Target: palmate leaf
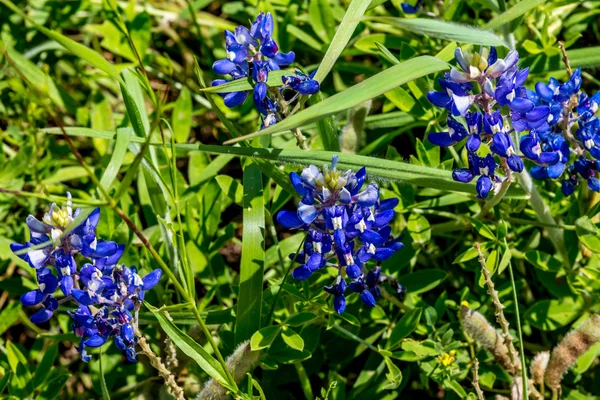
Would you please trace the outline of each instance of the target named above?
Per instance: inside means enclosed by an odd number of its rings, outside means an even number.
[[[305,109],[272,126],[257,132],[225,142],[225,144],[230,144],[260,136],[283,132],[314,122],[356,106],[366,101],[379,96],[392,89],[413,80],[426,75],[448,69],[448,64],[442,60],[429,56],[421,56],[393,66],[351,87],[328,98],[314,106]]]
[[[319,166],[330,163],[333,155],[337,154],[339,158],[339,169],[351,169],[356,171],[362,167],[366,167],[370,179],[408,183],[423,187],[466,193],[476,193],[474,182],[467,184],[454,181],[450,171],[396,161],[358,155],[340,154],[333,152],[311,150],[260,148],[227,146],[192,144],[176,144],[175,147],[180,150],[201,151],[211,154],[224,154],[270,161],[278,163],[298,165],[308,165],[313,164]],[[114,133],[93,130],[88,128],[65,128],[68,134],[74,136],[83,136],[110,139],[114,139]],[[523,192],[517,185],[512,185],[507,194],[508,197],[523,197]],[[54,134],[61,134],[57,128],[45,128],[43,132]],[[132,142],[140,142],[143,138],[131,137]],[[162,143],[150,142],[155,146],[162,146]]]
[[[378,22],[391,25],[407,31],[413,33],[425,35],[446,40],[455,41],[459,43],[465,43],[492,46],[503,46],[507,47],[505,42],[497,35],[493,32],[488,30],[483,30],[473,26],[464,25],[438,20],[426,18],[411,18],[411,19],[392,17],[374,17],[368,19]]]

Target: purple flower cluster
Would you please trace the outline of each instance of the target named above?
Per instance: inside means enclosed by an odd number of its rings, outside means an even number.
[[[253,85],[253,101],[263,120],[263,126],[270,126],[282,119],[280,102],[283,96],[269,96],[269,89],[267,85],[269,72],[279,70],[284,66],[290,65],[295,59],[294,52],[285,53],[279,52],[279,47],[273,38],[274,22],[272,14],[261,12],[251,26],[250,30],[243,26],[237,26],[233,32],[225,31],[227,58],[216,61],[213,65],[213,70],[219,75],[229,75],[231,79],[217,79],[212,82],[212,86],[218,86],[239,79],[250,79]],[[283,87],[275,90],[282,92],[287,89],[293,90],[297,94],[287,102],[294,101],[298,95],[307,95],[317,93],[319,89],[319,83],[297,69],[295,76],[282,76]],[[234,107],[243,104],[250,93],[246,90],[222,94],[226,107]]]
[[[528,68],[518,70],[517,64],[519,57],[517,51],[511,50],[504,59],[499,59],[495,48],[481,48],[480,53],[466,54],[459,47],[454,54],[460,69],[454,68],[438,81],[442,90],[429,92],[427,96],[431,103],[448,110],[447,131],[430,133],[427,140],[439,146],[452,146],[466,139],[465,146],[468,153],[468,167],[453,171],[453,179],[462,182],[470,182],[477,176],[477,197],[484,198],[513,172],[522,172],[524,168],[523,156],[536,164],[529,170],[533,178],[541,180],[562,178],[562,191],[566,196],[571,195],[581,180],[586,180],[589,188],[594,191],[600,192],[600,180],[596,177],[600,158],[600,118],[593,116],[598,110],[600,102],[600,91],[591,97],[581,91],[581,70],[577,69],[566,82],[562,83],[552,77],[547,84],[538,81],[534,90],[525,89],[524,84],[528,76]],[[519,146],[522,156],[517,155],[511,135],[513,131],[520,138]],[[570,163],[572,152],[576,157],[575,162]]]
[[[321,169],[313,165],[304,169],[301,175],[291,172],[290,177],[292,185],[302,198],[296,211],[280,211],[277,216],[278,223],[289,229],[302,229],[308,231],[304,244],[304,249],[298,255],[292,254],[290,258],[302,264],[291,273],[295,279],[301,281],[309,278],[316,271],[332,265],[340,270],[332,286],[324,287],[326,291],[334,296],[334,307],[337,313],[343,313],[346,307],[345,291],[347,287],[359,294],[366,306],[373,307],[380,295],[379,284],[383,279],[379,266],[367,271],[366,265],[372,260],[376,263],[386,260],[404,246],[400,241],[392,237],[390,223],[395,215],[394,208],[399,203],[397,199],[381,200],[378,186],[372,183],[362,190],[366,177],[366,171],[364,167],[355,173],[349,170],[345,172],[336,169],[338,158],[334,156],[330,166],[326,165]],[[350,278],[350,283],[346,282],[346,277]],[[404,290],[399,286],[399,293]]]
[[[39,310],[32,315],[31,321],[36,324],[47,322],[62,303],[72,300],[78,304],[77,310],[69,313],[74,321],[73,327],[75,334],[81,338],[79,351],[83,360],[87,362],[90,358],[85,351],[85,347],[97,347],[105,343],[109,337],[113,337],[118,348],[123,351],[130,361],[135,361],[135,339],[132,314],[143,300],[145,291],[155,286],[161,278],[161,270],[155,270],[141,279],[136,270],[117,264],[124,251],[124,246],[97,238],[95,232],[100,216],[100,210],[96,209],[79,223],[78,215],[83,215],[81,208],[73,211],[69,193],[67,204],[62,208],[53,203],[41,221],[30,215],[26,221],[30,231],[30,241],[25,244],[11,244],[11,250],[36,270],[38,289],[22,294],[21,303],[26,306],[42,306]],[[75,258],[78,254],[90,260],[79,269]],[[60,301],[53,295],[59,287],[64,296]]]
[[[565,196],[571,195],[581,180],[586,180],[590,190],[600,192],[600,180],[596,178],[600,156],[600,119],[594,116],[600,105],[600,91],[590,97],[581,91],[581,70],[577,69],[564,84],[551,77],[548,83],[538,82],[535,86],[535,91],[529,90],[519,93],[523,111],[530,109],[541,109],[547,118],[539,124],[531,125],[523,122],[522,113],[512,112],[513,126],[517,132],[529,131],[522,137],[520,148],[525,156],[537,164],[531,170],[531,175],[538,180],[562,178],[562,190]],[[569,163],[572,152],[575,156],[575,162]]]
[[[476,186],[478,198],[487,198],[488,194],[504,180],[509,172],[522,172],[524,165],[516,150],[510,134],[512,130],[501,112],[503,106],[507,106],[511,111],[511,116],[521,113],[522,119],[528,124],[534,125],[547,118],[542,110],[524,107],[519,98],[525,90],[523,85],[528,75],[528,69],[519,70],[517,66],[519,56],[516,51],[510,51],[504,59],[498,58],[495,47],[481,49],[473,54],[465,53],[459,47],[454,54],[460,69],[454,68],[438,81],[442,90],[429,92],[427,96],[431,104],[448,109],[447,131],[430,133],[427,137],[429,141],[440,146],[451,146],[466,139],[466,147],[468,154],[468,167],[453,171],[453,179],[462,182],[469,182],[478,177]],[[500,170],[504,170],[504,175],[496,174]],[[496,156],[500,161],[500,165],[496,161]]]

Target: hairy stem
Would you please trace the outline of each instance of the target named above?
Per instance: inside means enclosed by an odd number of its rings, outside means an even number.
[[[480,387],[479,382],[479,377],[478,373],[479,363],[477,358],[474,358],[473,367],[473,381],[472,383],[476,392],[478,400],[484,400],[485,398],[483,392]]]

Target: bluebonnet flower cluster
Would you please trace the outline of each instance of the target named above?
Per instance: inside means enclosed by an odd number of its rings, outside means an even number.
[[[405,2],[401,3],[401,7],[404,13],[407,14],[415,14],[420,11],[423,5],[424,1],[425,0],[417,0],[415,4],[413,5],[410,4]]]
[[[269,89],[267,83],[270,72],[278,70],[293,63],[295,56],[294,52],[282,53],[273,38],[274,22],[272,14],[261,12],[251,26],[250,30],[243,26],[237,26],[233,32],[225,31],[227,58],[216,61],[213,65],[213,70],[219,75],[229,75],[231,79],[217,79],[212,82],[212,86],[222,85],[233,80],[244,79],[250,79],[253,85],[253,97],[254,105],[261,114],[264,126],[271,125],[282,119],[282,108],[296,99],[298,95],[309,95],[319,92],[319,83],[310,76],[305,74],[298,70],[294,76],[282,76],[283,86],[269,96]],[[226,107],[235,107],[245,102],[250,91],[240,91],[222,94]],[[281,93],[287,89],[295,91],[296,95],[282,106],[283,97]]]
[[[78,217],[82,212],[81,208],[73,211],[69,193],[67,204],[61,208],[53,203],[41,221],[30,215],[26,221],[30,231],[30,241],[25,244],[11,244],[11,250],[36,270],[38,289],[22,294],[21,303],[26,306],[42,305],[40,309],[32,315],[31,321],[36,324],[47,322],[58,308],[60,304],[72,299],[78,304],[77,310],[69,313],[74,321],[73,328],[75,334],[81,338],[79,349],[82,359],[87,362],[91,358],[86,352],[86,347],[97,347],[104,344],[111,336],[119,349],[123,351],[130,361],[135,361],[135,338],[132,313],[136,311],[146,292],[157,284],[161,276],[161,270],[155,270],[142,279],[137,273],[136,269],[117,264],[124,251],[124,246],[97,238],[95,232],[100,216],[100,209],[95,209],[78,224]],[[78,254],[90,260],[79,269],[75,258]],[[60,301],[53,295],[59,287],[64,296]]]
[[[308,231],[303,250],[297,255],[293,254],[289,257],[302,265],[293,270],[292,275],[295,279],[301,281],[309,278],[316,271],[330,265],[338,268],[339,273],[332,285],[325,287],[326,291],[334,296],[334,307],[337,313],[343,313],[346,307],[346,289],[359,293],[366,306],[373,307],[380,296],[379,284],[383,279],[379,266],[367,271],[366,265],[369,261],[380,262],[386,260],[404,246],[398,239],[392,237],[390,223],[394,216],[394,208],[398,203],[398,199],[381,200],[378,186],[372,183],[363,190],[367,172],[364,167],[355,173],[350,170],[343,172],[335,168],[339,158],[334,156],[330,165],[326,165],[321,169],[313,165],[304,169],[300,176],[292,171],[290,178],[292,185],[302,198],[296,211],[281,210],[276,217],[281,226],[291,229],[302,229]],[[397,292],[402,293],[404,289],[397,285]]]
[[[527,90],[519,93],[518,99],[521,103],[519,110],[513,110],[512,115],[514,129],[519,132],[528,132],[521,140],[520,148],[524,155],[536,164],[531,170],[531,175],[538,180],[562,178],[562,191],[566,196],[571,195],[582,179],[587,182],[589,189],[600,193],[600,180],[596,177],[598,169],[597,161],[600,157],[600,119],[594,116],[600,105],[600,91],[590,97],[581,91],[581,70],[577,69],[564,84],[551,77],[548,83],[538,82],[535,86],[535,91]],[[529,115],[536,112],[544,116],[543,120],[531,124]],[[569,163],[572,152],[575,157],[574,163]]]
[[[522,172],[524,164],[515,150],[510,128],[501,112],[502,106],[507,106],[514,113],[521,112],[524,120],[531,124],[536,124],[547,117],[542,112],[523,106],[520,97],[525,90],[523,85],[528,75],[528,69],[519,70],[517,66],[519,55],[515,50],[510,51],[504,59],[499,58],[495,47],[489,47],[472,54],[464,52],[459,48],[455,51],[455,57],[460,69],[454,68],[439,81],[442,91],[430,91],[427,96],[431,103],[448,110],[447,124],[449,129],[445,132],[435,132],[428,135],[428,141],[440,146],[451,146],[466,139],[465,145],[468,153],[468,167],[454,171],[453,178],[461,182],[469,182],[477,177],[477,196],[484,199],[505,180],[511,172]],[[501,170],[505,171],[503,175],[495,173]],[[496,161],[495,155],[500,161],[500,165]]]

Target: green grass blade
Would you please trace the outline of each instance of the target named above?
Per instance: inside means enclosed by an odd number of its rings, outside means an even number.
[[[244,198],[242,245],[242,254],[240,270],[240,281],[236,315],[237,315],[235,330],[235,343],[240,343],[251,338],[254,333],[260,329],[262,304],[264,262],[265,258],[264,243],[265,216],[262,177],[261,170],[252,162],[244,170],[243,178]]]
[[[212,154],[224,154],[242,157],[250,157],[256,160],[297,165],[305,165],[314,164],[319,166],[330,163],[333,155],[338,154],[340,168],[357,170],[364,166],[367,170],[370,178],[383,181],[393,181],[407,183],[422,187],[466,193],[476,193],[474,183],[466,184],[454,181],[450,171],[396,161],[358,155],[340,154],[333,152],[312,150],[310,152],[294,149],[283,149],[201,145],[195,144],[175,144],[177,149],[190,151],[197,150]],[[113,139],[114,135],[110,133],[97,131],[87,128],[66,128],[67,134],[75,136],[100,137],[106,139]],[[508,191],[508,197],[523,197],[523,191],[514,184]],[[46,128],[41,131],[54,134],[62,134],[57,128]],[[153,142],[149,144],[162,147],[162,143]],[[140,138],[133,137],[131,141],[140,141]]]
[[[227,378],[220,363],[213,357],[199,344],[173,324],[163,312],[147,303],[145,303],[146,307],[154,314],[165,333],[170,337],[175,345],[184,353],[191,358],[212,378],[224,387],[229,388],[227,382]]]
[[[495,17],[483,26],[484,29],[488,29],[493,30],[499,28],[507,23],[512,21],[517,18],[523,15],[529,11],[545,3],[545,0],[524,0],[519,2],[512,7],[501,14]]]
[[[230,140],[224,144],[230,144],[255,137],[288,131],[302,125],[317,121],[356,106],[368,100],[381,95],[388,91],[408,82],[426,75],[447,69],[449,65],[442,60],[429,56],[421,56],[393,66],[339,93],[328,98],[314,106],[303,110],[270,127],[248,135]]]
[[[247,79],[239,79],[222,85],[216,86],[211,86],[200,89],[201,91],[211,93],[227,93],[240,91],[253,90],[253,87]],[[267,83],[268,87],[276,87],[282,85],[282,77],[288,75],[294,75],[294,72],[287,70],[277,70],[269,72],[269,75]]]
[[[438,20],[425,18],[413,18],[409,19],[393,17],[374,17],[369,19],[374,21],[391,25],[409,32],[461,43],[466,43],[493,46],[503,46],[507,47],[505,42],[497,35],[493,31],[483,30],[476,27]]]
[[[319,134],[325,150],[334,151],[340,151],[340,141],[338,135],[338,128],[332,116],[323,119],[316,122],[316,127]],[[313,106],[323,101],[324,99],[323,94],[319,92],[315,95],[310,97],[309,100],[310,105]]]
[[[78,57],[84,60],[93,66],[101,70],[114,79],[119,82],[123,82],[114,66],[110,63],[101,55],[81,44],[70,39],[59,33],[39,25],[17,6],[9,0],[0,0],[0,2],[22,17],[30,22],[37,30],[59,43],[68,50]]]
[[[51,371],[52,366],[53,366],[55,361],[58,356],[58,342],[50,346],[45,352],[41,362],[35,370],[35,374],[33,378],[33,387],[36,388],[40,387],[46,380]]]
[[[103,400],[110,400],[110,397],[104,376],[103,365],[102,361],[103,355],[101,351],[98,359],[99,365],[99,374],[101,390]]]
[[[530,67],[530,73],[539,73],[539,74],[557,71],[564,72],[564,65],[562,61],[562,56],[558,54],[551,56],[542,53],[537,55],[525,57],[520,64],[521,67]],[[590,47],[584,48],[568,50],[568,53],[570,64],[573,68],[579,67],[584,68],[591,68],[600,66],[600,47]]]
[[[351,38],[355,30],[371,1],[372,0],[352,0],[334,36],[328,49],[322,60],[314,77],[315,80],[322,82],[331,70],[342,52]]]
[[[116,140],[112,156],[108,165],[101,178],[100,183],[105,190],[109,191],[118,174],[126,154],[130,139],[133,134],[133,130],[129,127],[117,129]]]

